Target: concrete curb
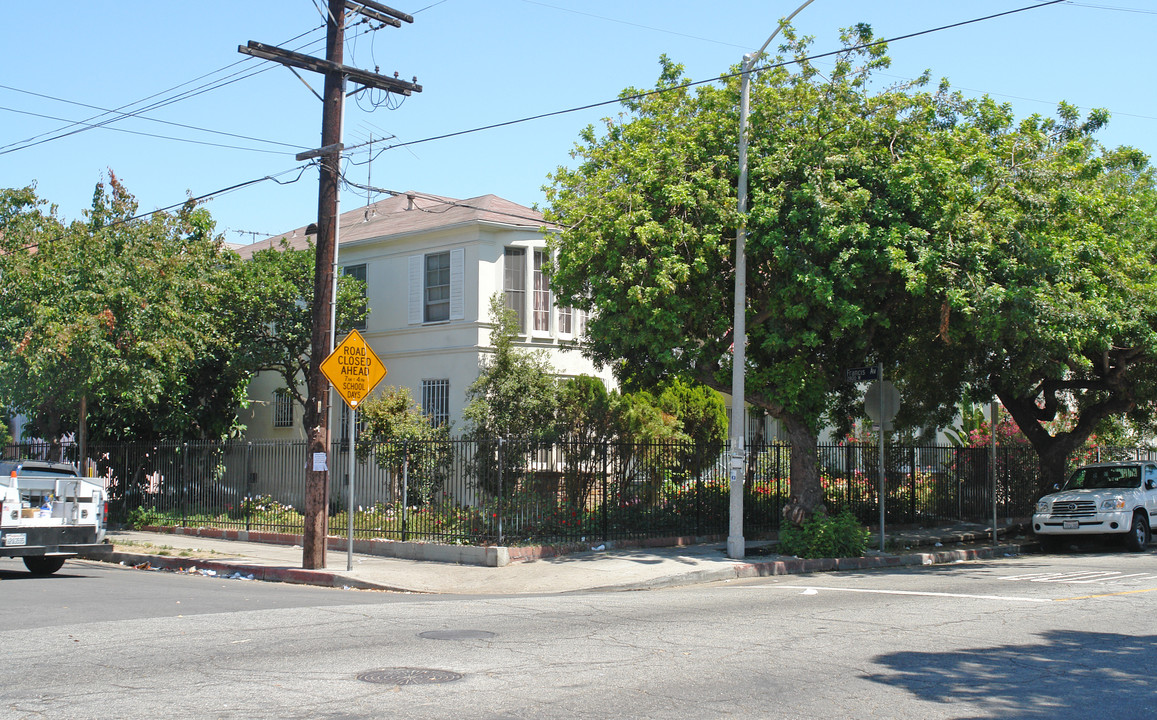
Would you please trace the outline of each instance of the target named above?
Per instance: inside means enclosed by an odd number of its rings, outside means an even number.
[[[822,572],[850,571],[909,566],[924,566],[981,560],[1023,554],[1035,546],[1030,543],[893,555],[879,555],[845,558],[806,559],[785,557],[763,561],[732,561],[721,567],[698,569],[640,581],[630,581],[566,591],[559,593],[632,591],[678,587],[739,579]],[[137,567],[146,565],[150,568],[176,571],[211,570],[224,577],[237,573],[260,581],[419,594],[432,594],[427,591],[360,580],[331,570],[311,570],[294,567],[257,565],[244,562],[152,555],[139,553],[113,552],[78,556],[85,559]],[[537,592],[550,593],[546,588]]]
[[[425,592],[411,589],[370,582],[346,576],[338,572],[327,570],[314,570],[292,567],[268,566],[226,561],[153,555],[121,552],[114,552],[90,555],[78,555],[79,558],[129,566],[138,568],[145,565],[152,569],[176,571],[211,570],[226,578],[237,572],[246,577],[252,575],[252,580],[330,587],[412,593]]]
[[[511,563],[508,548],[503,546],[477,546],[401,541],[379,538],[353,540],[354,553],[390,558],[492,567],[503,567]],[[300,546],[304,542],[301,534],[259,531],[231,530],[207,527],[185,527],[147,526],[140,529],[155,533],[245,542],[252,542],[285,546]],[[328,551],[347,552],[347,538],[329,534],[326,544]]]
[[[546,545],[478,546],[395,540],[383,538],[355,539],[353,547],[355,553],[382,557],[485,567],[504,567],[513,563],[527,562],[590,551],[596,546],[606,550],[681,547],[709,542],[722,542],[726,536],[671,536],[655,538]],[[304,538],[299,534],[198,527],[144,526],[140,530],[153,533],[288,546],[301,546]],[[327,549],[337,552],[347,552],[347,538],[330,534],[327,538]]]

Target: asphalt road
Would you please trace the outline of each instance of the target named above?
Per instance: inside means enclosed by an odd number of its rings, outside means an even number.
[[[438,597],[300,587],[160,573],[70,561],[59,576],[29,578],[18,563],[0,560],[0,718],[561,718],[1133,718],[1152,714],[1157,692],[1157,550],[1139,554],[1098,551],[899,570],[788,576],[657,591],[509,597]]]

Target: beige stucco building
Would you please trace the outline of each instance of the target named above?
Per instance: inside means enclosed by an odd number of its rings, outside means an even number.
[[[489,298],[501,292],[522,322],[519,347],[545,351],[558,376],[595,375],[614,385],[610,370],[596,367],[575,348],[585,326],[582,313],[557,306],[541,267],[547,256],[543,217],[539,212],[492,195],[460,200],[409,192],[340,214],[338,260],[339,270],[365,279],[369,317],[360,332],[389,370],[383,384],[407,387],[429,416],[452,423],[452,434],[465,430],[462,419],[467,390],[490,348]],[[249,439],[304,439],[299,408],[288,402],[280,375],[266,372],[256,378],[250,388],[250,407],[241,413]],[[279,246],[282,236],[298,248],[315,239],[302,228],[237,249],[245,258],[262,249]]]

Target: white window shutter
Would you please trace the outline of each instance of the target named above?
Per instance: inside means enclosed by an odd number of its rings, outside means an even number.
[[[450,250],[450,297],[449,320],[463,320],[465,316],[464,299],[464,248]]]
[[[409,256],[409,265],[408,269],[409,281],[408,324],[421,324],[423,320],[423,255]]]

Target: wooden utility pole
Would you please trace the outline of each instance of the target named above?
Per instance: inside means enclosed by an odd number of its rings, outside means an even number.
[[[242,53],[321,73],[324,77],[322,138],[320,150],[301,155],[320,158],[320,173],[310,360],[308,392],[304,418],[308,433],[308,460],[303,543],[303,569],[325,569],[328,528],[328,502],[330,493],[329,454],[329,383],[320,368],[333,347],[332,306],[334,294],[338,215],[343,108],[346,78],[367,87],[406,95],[422,91],[419,85],[344,66],[345,12],[347,8],[384,24],[400,27],[400,21],[414,22],[411,16],[370,0],[328,0],[326,60],[251,41],[238,49]]]
[[[329,483],[328,460],[329,441],[328,404],[328,382],[320,370],[322,361],[329,355],[333,341],[330,320],[334,281],[333,264],[336,254],[336,240],[340,155],[344,94],[344,77],[340,70],[325,71],[321,148],[333,148],[321,156],[315,265],[308,398],[305,409],[305,425],[308,430],[308,452],[311,459],[307,477],[304,520],[303,553],[303,568],[325,569],[326,565]],[[329,17],[327,21],[326,60],[339,66],[344,62],[345,0],[329,0]],[[326,463],[316,462],[313,458],[326,458]]]

